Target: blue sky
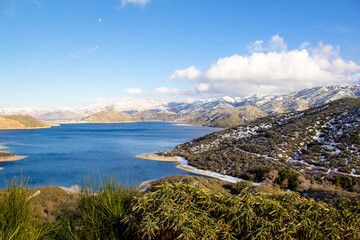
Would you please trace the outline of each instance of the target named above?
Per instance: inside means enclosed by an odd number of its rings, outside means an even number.
[[[281,1],[239,0],[89,0],[0,0],[0,81],[2,92],[0,96],[0,107],[21,106],[50,107],[78,107],[93,103],[102,98],[143,97],[180,99],[190,97],[243,96],[251,94],[280,94],[308,87],[336,84],[358,84],[360,79],[360,0],[285,0]]]

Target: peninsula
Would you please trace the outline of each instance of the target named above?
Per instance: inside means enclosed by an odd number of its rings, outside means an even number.
[[[50,128],[51,126],[46,123],[42,121],[32,117],[29,115],[11,115],[7,116],[0,116],[0,130],[24,129],[31,129],[46,128]]]
[[[242,181],[244,179],[234,177],[211,171],[204,170],[191,166],[188,165],[188,161],[184,158],[180,157],[177,157],[161,156],[154,153],[147,153],[149,154],[145,154],[136,156],[138,158],[157,161],[172,162],[176,162],[177,164],[177,168],[185,171],[204,176],[213,178],[227,182],[234,183]],[[148,182],[150,181],[148,181],[143,183],[143,184]]]

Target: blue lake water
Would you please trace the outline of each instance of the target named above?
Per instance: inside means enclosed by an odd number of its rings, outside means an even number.
[[[55,185],[67,187],[82,183],[84,179],[90,176],[101,177],[112,176],[124,183],[136,183],[173,175],[192,175],[187,172],[176,168],[176,164],[171,162],[161,162],[135,158],[136,155],[160,151],[166,151],[179,144],[215,131],[216,129],[212,128],[188,126],[181,126],[166,122],[138,122],[134,123],[108,124],[66,124],[59,127],[54,127],[47,129],[21,130],[0,130],[0,144],[12,147],[3,151],[9,151],[17,155],[26,155],[30,157],[14,162],[0,163],[1,170],[0,188],[5,188],[4,178],[9,181],[15,176],[25,175],[29,177],[29,186],[34,187],[48,185]]]

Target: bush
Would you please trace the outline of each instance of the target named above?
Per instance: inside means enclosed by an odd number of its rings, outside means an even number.
[[[298,194],[280,193],[262,193],[252,194],[248,188],[244,188],[239,195],[234,195],[212,192],[201,186],[186,185],[181,184],[166,184],[159,186],[157,191],[148,193],[137,198],[133,209],[136,221],[136,228],[139,234],[138,238],[145,239],[346,239],[360,239],[359,230],[360,225],[359,215],[346,209],[338,210],[324,203],[302,198]]]
[[[27,182],[22,178],[18,179],[14,177],[13,182],[7,182],[7,188],[0,193],[0,239],[40,239],[46,232],[45,227],[40,225],[37,217],[34,212],[31,208],[31,199],[26,188]]]
[[[289,189],[295,189],[299,184],[298,180],[299,174],[298,174],[293,171],[289,169],[283,169],[279,171],[279,177],[274,181],[282,187],[280,188]]]
[[[253,187],[253,183],[252,181],[244,180],[236,183],[231,184],[230,187],[231,194],[238,194],[245,188],[249,188]]]
[[[136,190],[108,180],[104,183],[90,184],[82,188],[78,202],[72,206],[66,206],[59,209],[51,231],[46,232],[44,227],[40,225],[32,210],[32,198],[27,195],[28,190],[23,188],[24,184],[15,181],[4,191],[0,195],[0,239],[161,239],[360,239],[360,218],[359,201],[355,197],[348,200],[340,201],[336,203],[337,208],[323,202],[316,202],[312,199],[302,198],[296,193],[284,193],[274,192],[272,188],[264,185],[251,187],[251,182],[244,181],[233,185],[233,189],[239,191],[237,195],[232,195],[225,191],[212,190],[200,185],[206,179],[201,179],[194,185],[194,178],[178,179],[187,183],[177,183],[177,178],[173,178],[174,184],[164,183],[155,187],[154,191],[140,193]],[[285,176],[293,176],[286,172]]]
[[[58,239],[67,239],[70,235],[75,239],[120,239],[128,237],[129,238],[133,233],[131,230],[131,221],[128,223],[123,222],[125,218],[132,219],[128,215],[131,210],[131,202],[134,196],[140,193],[137,190],[127,187],[122,186],[112,180],[108,179],[105,183],[99,182],[95,188],[93,184],[88,183],[86,187],[83,187],[80,193],[80,198],[74,210],[66,208],[59,211],[54,232],[52,234]]]

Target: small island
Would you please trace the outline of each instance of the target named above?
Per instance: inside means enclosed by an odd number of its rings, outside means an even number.
[[[20,160],[27,157],[28,156],[18,156],[9,152],[0,152],[0,163],[9,162]]]
[[[10,152],[6,152],[0,151],[0,163],[3,163],[17,161],[25,158],[29,156],[18,156]],[[6,149],[10,147],[0,145],[0,150],[2,149]],[[0,167],[0,170],[2,170],[4,169]]]

